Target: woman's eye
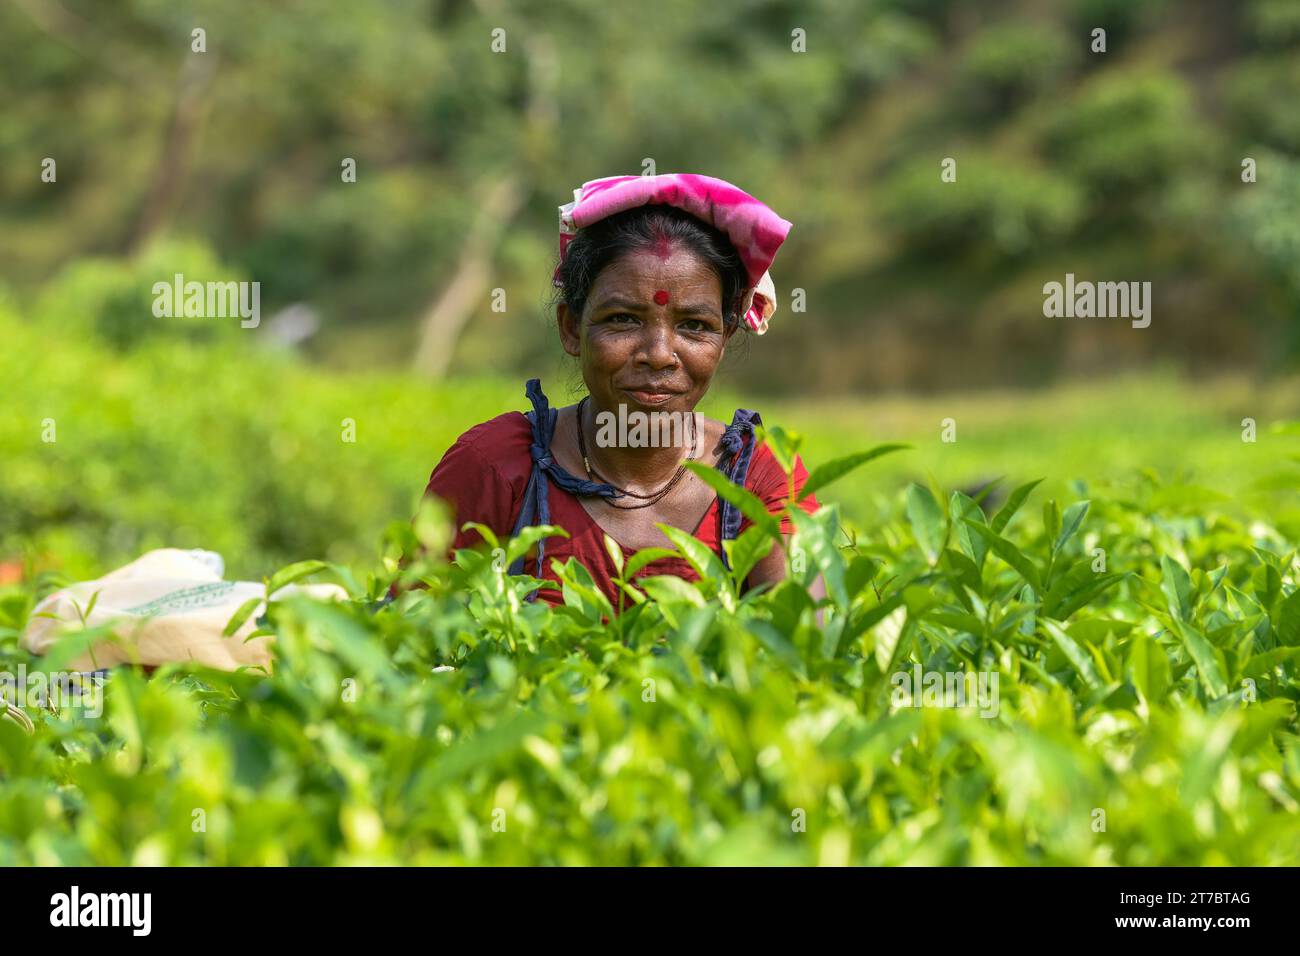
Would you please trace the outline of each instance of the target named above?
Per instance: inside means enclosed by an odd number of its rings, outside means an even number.
[[[607,321],[614,322],[621,322],[636,321],[636,317],[630,313],[619,313],[611,315],[607,319]]]
[[[708,319],[686,319],[678,325],[684,331],[694,333],[711,333],[719,331],[715,323],[710,322]]]

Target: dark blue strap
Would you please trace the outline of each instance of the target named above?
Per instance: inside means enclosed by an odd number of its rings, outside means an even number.
[[[516,536],[525,527],[550,524],[548,476],[561,490],[577,496],[599,496],[609,498],[623,497],[623,493],[609,484],[594,482],[573,475],[561,467],[552,457],[550,448],[558,417],[558,411],[550,408],[548,400],[542,391],[539,379],[530,379],[526,386],[526,394],[533,406],[533,411],[526,414],[531,424],[533,435],[530,451],[533,464],[520,512],[511,535]],[[536,578],[541,578],[544,566],[545,538],[537,542]],[[510,567],[509,574],[524,574],[525,556],[521,556]],[[536,596],[534,592],[528,596],[530,601]]]
[[[755,427],[762,424],[761,417],[757,411],[737,409],[733,417],[732,424],[725,429],[721,441],[725,452],[731,462],[724,468],[720,461],[719,466],[734,483],[744,487],[755,444]],[[743,515],[738,507],[724,500],[720,504],[720,541],[737,539]],[[723,565],[731,570],[725,547],[720,546]]]

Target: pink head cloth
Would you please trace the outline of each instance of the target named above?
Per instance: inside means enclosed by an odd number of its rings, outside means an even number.
[[[776,293],[768,269],[792,226],[761,202],[725,180],[694,174],[662,174],[646,176],[630,175],[608,177],[590,181],[574,191],[574,201],[559,207],[559,238],[560,258],[563,263],[568,245],[578,230],[625,209],[651,204],[666,204],[681,208],[726,234],[737,250],[750,281],[741,305],[745,324],[753,333],[763,334],[776,307]],[[562,286],[558,266],[552,279],[555,286]]]

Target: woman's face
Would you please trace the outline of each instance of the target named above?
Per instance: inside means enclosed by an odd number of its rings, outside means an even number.
[[[562,302],[556,311],[565,352],[579,358],[584,380],[597,409],[614,410],[620,403],[641,411],[691,411],[707,391],[734,328],[724,332],[720,280],[706,261],[678,243],[660,249],[635,251],[618,258],[599,273],[588,294],[584,316],[574,316]]]

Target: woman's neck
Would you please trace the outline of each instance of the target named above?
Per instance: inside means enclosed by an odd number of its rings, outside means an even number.
[[[673,477],[685,458],[706,459],[704,428],[695,412],[644,412],[623,406],[609,409],[598,407],[591,398],[580,404],[581,418],[575,417],[575,425],[580,429],[586,449],[587,461],[600,478],[623,489],[640,493],[647,493],[657,490]]]

